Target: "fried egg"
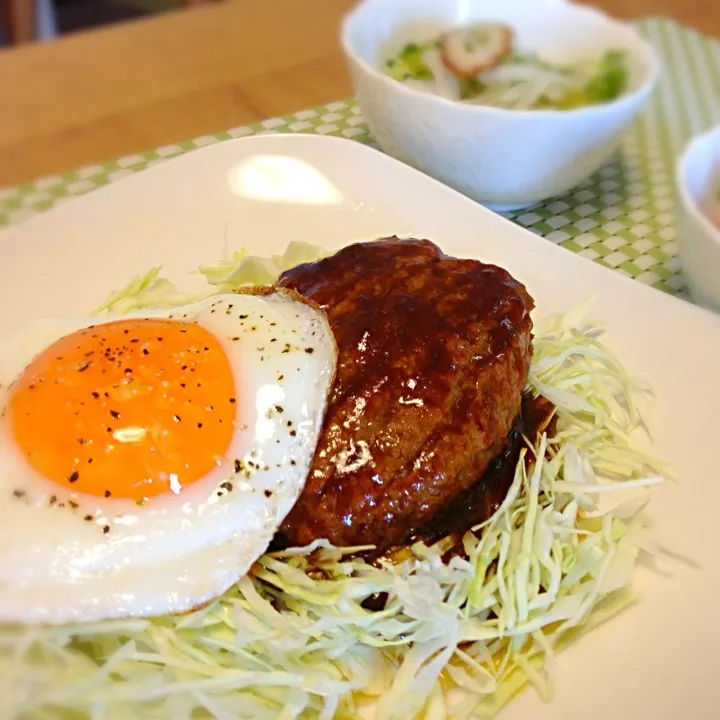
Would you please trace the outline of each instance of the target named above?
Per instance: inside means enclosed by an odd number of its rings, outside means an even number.
[[[334,376],[337,350],[323,312],[284,290],[264,293],[216,296],[183,308],[110,318],[44,320],[5,342],[0,353],[0,622],[62,623],[186,612],[213,600],[241,578],[262,553],[303,488],[323,419],[327,395]]]

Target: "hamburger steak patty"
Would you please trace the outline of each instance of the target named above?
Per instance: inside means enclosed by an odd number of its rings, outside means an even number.
[[[278,284],[311,299],[327,312],[339,349],[335,384],[330,394],[324,425],[303,493],[281,527],[282,537],[297,546],[323,537],[340,546],[371,544],[383,548],[402,543],[457,495],[477,481],[504,446],[519,409],[532,354],[532,322],[529,314],[534,304],[526,289],[503,269],[477,261],[448,257],[427,240],[400,240],[394,237],[348,246],[330,257],[298,266],[283,273]]]

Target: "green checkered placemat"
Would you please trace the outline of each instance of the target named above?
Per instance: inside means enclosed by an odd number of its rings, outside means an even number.
[[[664,74],[646,110],[627,134],[616,157],[570,193],[525,211],[505,213],[506,217],[574,252],[667,292],[685,294],[675,240],[674,166],[679,152],[690,137],[720,121],[720,43],[666,19],[651,18],[637,23],[640,32],[654,44],[664,61]],[[77,196],[188,151],[233,138],[265,133],[296,132],[337,135],[364,143],[372,143],[361,114],[353,101],[343,101],[145,152],[0,191],[0,227],[16,223],[71,197]]]

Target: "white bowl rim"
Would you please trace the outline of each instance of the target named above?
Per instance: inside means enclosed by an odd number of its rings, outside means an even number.
[[[583,115],[611,113],[620,106],[631,104],[651,91],[659,79],[661,68],[660,58],[652,45],[639,35],[631,23],[622,21],[595,7],[578,4],[569,0],[545,0],[550,10],[554,6],[570,6],[576,11],[594,19],[607,21],[630,32],[640,47],[644,50],[648,66],[647,76],[632,93],[625,93],[610,101],[571,109],[546,108],[542,109],[513,109],[475,104],[463,103],[413,88],[395,80],[371,65],[358,55],[353,48],[348,37],[350,25],[361,10],[370,2],[378,2],[383,0],[360,0],[352,9],[344,15],[341,26],[341,45],[346,55],[362,67],[364,71],[387,85],[391,84],[395,90],[421,102],[455,108],[461,113],[494,115],[500,117],[511,115],[515,117],[540,118],[556,117],[573,118]]]
[[[720,229],[710,219],[690,192],[685,181],[685,176],[687,164],[691,155],[697,151],[697,147],[703,143],[717,139],[718,144],[720,144],[720,123],[703,132],[694,136],[687,142],[676,163],[676,186],[680,201],[683,206],[693,219],[705,232],[714,244],[720,245]]]

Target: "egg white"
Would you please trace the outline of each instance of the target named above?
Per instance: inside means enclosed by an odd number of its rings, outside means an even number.
[[[38,474],[26,461],[14,441],[7,417],[0,422],[0,622],[60,623],[185,612],[216,597],[244,575],[266,547],[303,488],[323,420],[326,400],[334,375],[337,350],[325,314],[283,290],[265,294],[222,295],[170,311],[135,313],[131,317],[170,317],[194,320],[220,340],[233,370],[237,396],[235,428],[226,460],[204,478],[179,492],[154,497],[141,506],[128,499],[103,498],[67,491]],[[57,339],[99,321],[83,318],[46,320],[5,341],[0,349],[0,409],[7,403],[9,388],[32,358]],[[231,480],[233,491],[223,491],[221,483]],[[91,513],[92,522],[82,519]]]

